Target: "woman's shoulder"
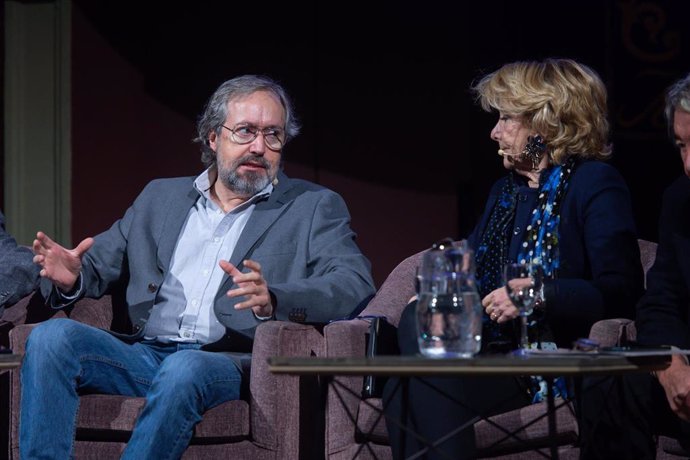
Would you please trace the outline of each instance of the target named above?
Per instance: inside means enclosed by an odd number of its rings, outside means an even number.
[[[615,167],[610,164],[600,160],[588,160],[578,163],[572,175],[572,182],[584,185],[588,184],[604,186],[613,183],[624,183],[623,176]]]
[[[509,174],[505,174],[507,175],[502,176],[495,181],[493,183],[490,190],[490,193],[498,193],[504,187],[505,183],[511,179],[511,175]]]
[[[607,162],[600,160],[591,159],[587,160],[583,160],[577,163],[576,171],[586,172],[590,174],[595,174],[599,173],[604,174],[612,174],[610,173],[621,175],[618,171],[614,166]]]

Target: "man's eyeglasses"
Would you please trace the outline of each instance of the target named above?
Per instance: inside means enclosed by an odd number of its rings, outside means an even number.
[[[247,144],[255,140],[260,133],[263,135],[264,141],[267,147],[274,151],[279,151],[285,143],[285,133],[282,129],[269,127],[265,128],[261,128],[251,125],[239,125],[232,128],[223,125],[221,126],[231,132],[231,139],[236,143],[242,145]]]

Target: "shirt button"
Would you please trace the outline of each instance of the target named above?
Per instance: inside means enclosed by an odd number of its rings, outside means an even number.
[[[153,292],[152,293],[157,291],[158,287],[155,283],[150,283],[149,282],[148,287],[149,292]]]
[[[521,230],[522,229],[518,226],[519,227],[515,227],[514,231],[514,235],[516,235],[516,236],[520,234]]]
[[[217,243],[221,240],[220,239],[219,237],[215,237],[214,240],[215,243]]]
[[[191,336],[190,332],[187,331],[183,333],[183,335],[185,338],[189,338]]]

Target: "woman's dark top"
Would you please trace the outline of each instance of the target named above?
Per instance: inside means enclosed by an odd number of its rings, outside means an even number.
[[[587,336],[593,323],[600,319],[618,317],[633,317],[635,304],[643,291],[643,275],[629,191],[622,177],[615,168],[601,161],[584,161],[577,165],[571,175],[560,209],[559,240],[560,264],[554,278],[545,282],[546,311],[544,317],[559,347],[570,347],[574,339]],[[528,188],[525,177],[514,175],[518,187],[515,216],[509,230],[508,259],[516,260],[539,193],[537,189]],[[493,185],[480,221],[467,239],[473,248],[477,247],[492,210],[509,178],[505,176]]]

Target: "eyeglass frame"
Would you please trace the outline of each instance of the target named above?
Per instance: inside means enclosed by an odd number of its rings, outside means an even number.
[[[284,146],[287,140],[287,133],[282,128],[268,127],[260,128],[254,125],[241,123],[232,128],[230,128],[224,124],[221,124],[221,127],[227,129],[231,134],[230,138],[235,143],[239,145],[245,145],[251,143],[258,137],[259,133],[263,136],[266,147],[273,151],[279,152]],[[252,128],[256,130],[251,139],[243,142],[237,140],[235,131],[241,128]],[[274,132],[273,134],[280,143],[280,147],[276,148],[270,146],[266,139],[266,131],[275,131],[282,132],[284,138],[282,141]]]

